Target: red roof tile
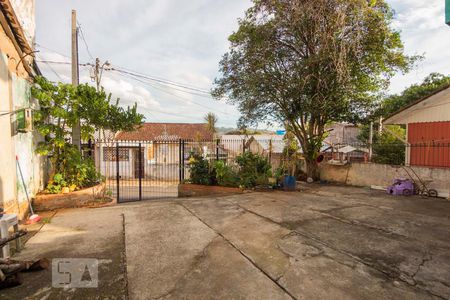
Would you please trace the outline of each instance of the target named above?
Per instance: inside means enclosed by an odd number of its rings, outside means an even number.
[[[206,128],[206,124],[202,123],[144,123],[141,127],[134,131],[128,132],[119,132],[116,136],[115,140],[132,141],[163,141],[168,140],[172,141],[181,139],[186,140],[212,140],[213,134]]]

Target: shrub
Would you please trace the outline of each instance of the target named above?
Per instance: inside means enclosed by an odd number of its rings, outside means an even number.
[[[216,177],[218,185],[228,187],[238,187],[239,185],[239,178],[238,174],[233,168],[229,166],[223,161],[216,161],[214,164],[215,177]]]
[[[194,184],[209,185],[213,184],[215,178],[214,177],[210,167],[209,162],[205,159],[199,154],[195,153],[191,153],[189,161],[190,177],[190,182]]]
[[[60,172],[53,175],[47,186],[47,192],[52,193],[60,193],[64,187],[69,187],[70,191],[71,191],[96,185],[102,181],[102,177],[99,172],[97,172],[94,162],[89,158],[83,158],[80,152],[76,148],[69,146],[64,149],[64,158],[58,168]]]
[[[249,188],[259,185],[263,185],[268,184],[268,180],[271,175],[271,166],[266,158],[258,154],[254,154],[251,152],[246,152],[236,158],[236,161],[240,168],[238,173],[240,180],[240,184],[242,187]]]

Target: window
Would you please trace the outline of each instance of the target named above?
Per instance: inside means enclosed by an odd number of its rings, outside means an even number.
[[[114,147],[106,147],[104,148],[103,149],[103,161],[116,161],[116,153],[117,149]],[[119,148],[119,161],[128,161],[129,159],[129,149],[127,148]]]

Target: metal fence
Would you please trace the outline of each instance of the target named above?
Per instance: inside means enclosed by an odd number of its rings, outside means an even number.
[[[450,143],[426,142],[422,143],[407,144],[401,143],[375,143],[370,146],[368,143],[358,143],[340,144],[327,147],[322,150],[327,160],[340,160],[350,162],[374,162],[398,165],[403,165],[405,164],[414,166],[435,167],[442,167],[446,168],[450,167]],[[369,156],[372,152],[372,157]]]
[[[196,153],[211,162],[218,160],[224,161],[230,165],[235,164],[236,157],[247,151],[265,156],[271,164],[273,169],[277,168],[282,160],[282,153],[284,146],[284,140],[258,140],[250,138],[240,138],[238,139],[223,139],[194,141],[190,140],[137,141],[100,140],[93,143],[87,151],[93,158],[99,172],[105,177],[107,190],[111,196],[117,198],[119,202],[125,202],[161,198],[178,197],[178,183],[188,180],[190,176],[189,169],[189,158]]]

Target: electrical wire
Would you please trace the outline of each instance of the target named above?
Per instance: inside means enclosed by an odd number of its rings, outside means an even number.
[[[49,63],[54,64],[71,65],[71,62],[54,61],[48,60],[36,60],[36,62]],[[92,64],[88,63],[80,63],[77,65],[82,66],[92,66]]]
[[[47,50],[60,55],[67,58],[71,59],[71,57],[67,55],[61,53],[57,51],[47,47],[35,42],[35,45],[39,47]]]
[[[196,105],[209,110],[212,111],[214,111],[218,113],[227,115],[231,115],[232,114],[222,111],[218,111],[214,108],[209,107],[199,103],[187,98],[185,98],[158,87],[153,85],[152,83],[146,82],[144,81],[129,75],[124,75],[128,78],[132,79],[150,86],[162,92],[169,94],[182,100],[188,101]]]
[[[157,82],[168,85],[171,85],[189,90],[190,90],[210,95],[210,92],[205,90],[200,89],[195,87],[185,85],[180,83],[176,83],[168,80],[159,79],[151,76],[139,74],[139,73],[127,71],[122,68],[119,69],[115,68],[111,68],[111,70],[114,70],[120,72],[138,77],[143,78]]]
[[[50,63],[49,63],[45,61],[41,61],[44,62],[49,68],[60,80],[62,82],[64,81],[62,77],[54,70]]]
[[[77,21],[78,28],[80,33],[80,37],[81,37],[83,41],[87,52],[92,61],[94,61],[95,60],[93,56],[90,51],[88,44],[86,40],[80,23]]]
[[[156,76],[152,75],[144,74],[144,73],[133,70],[130,69],[125,67],[120,66],[116,66],[120,69],[134,74],[139,76],[154,79],[165,82],[182,86],[185,86],[190,88],[195,89],[203,93],[210,94],[210,92],[199,87],[191,84],[180,83],[172,80]]]

